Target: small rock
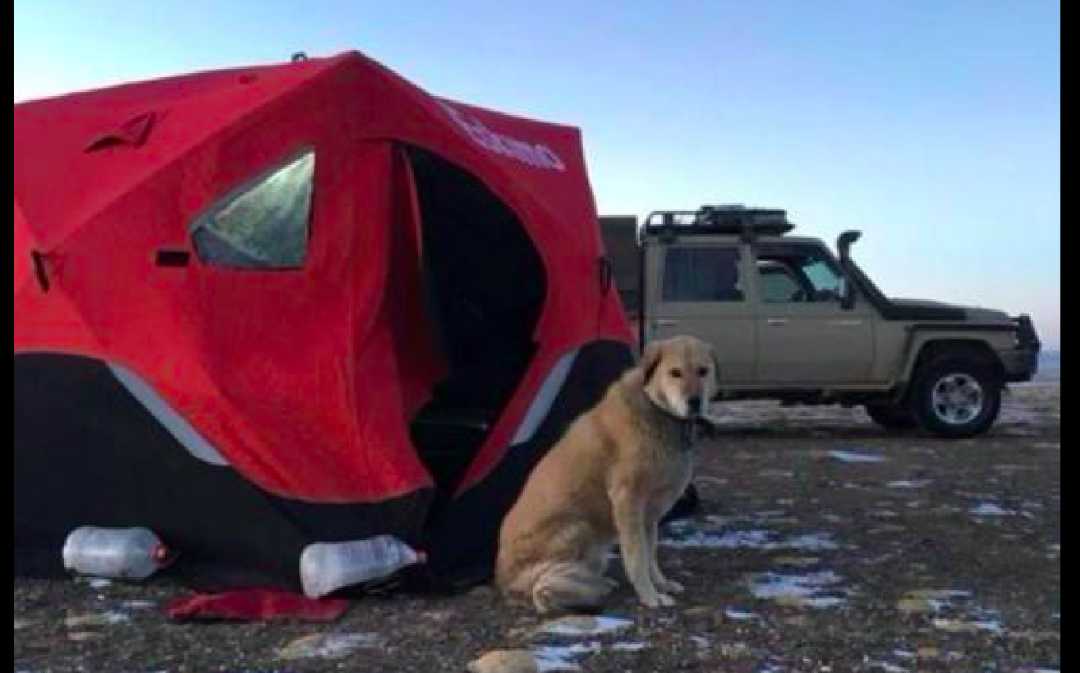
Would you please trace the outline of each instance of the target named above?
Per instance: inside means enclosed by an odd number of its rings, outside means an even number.
[[[377,649],[383,647],[380,637],[369,634],[336,634],[334,635],[319,635],[309,636],[296,641],[282,649],[279,653],[279,658],[284,661],[297,661],[321,659],[335,661],[342,661],[351,657],[357,652],[364,649]]]
[[[469,666],[470,673],[541,673],[541,667],[534,654],[527,651],[506,651],[491,653]]]

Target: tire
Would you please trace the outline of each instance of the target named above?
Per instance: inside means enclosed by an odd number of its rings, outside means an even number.
[[[936,357],[925,366],[917,380],[912,399],[916,420],[924,430],[943,439],[956,440],[972,439],[988,433],[1001,417],[1005,386],[1004,378],[989,360],[976,354],[954,353]]]
[[[889,431],[896,432],[905,432],[912,431],[918,428],[919,424],[911,410],[900,405],[871,405],[866,408],[867,413],[876,424]]]

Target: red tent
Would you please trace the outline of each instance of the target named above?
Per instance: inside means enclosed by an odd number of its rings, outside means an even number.
[[[633,338],[610,280],[578,130],[520,119],[432,97],[365,57],[353,54],[326,60],[190,76],[14,106],[15,573],[55,572],[64,537],[81,525],[155,529],[198,566],[237,569],[294,580],[300,550],[311,544],[392,535],[431,552],[435,569],[479,568],[490,562],[498,524],[529,471],[565,428],[631,360]]]

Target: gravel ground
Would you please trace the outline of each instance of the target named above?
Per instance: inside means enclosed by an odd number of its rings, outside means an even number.
[[[543,670],[580,670],[599,673],[700,671],[711,673],[912,672],[929,673],[1041,673],[1061,670],[1061,385],[1021,388],[1010,402],[1004,423],[992,437],[965,443],[941,443],[918,436],[889,437],[848,411],[787,409],[758,404],[733,407],[720,440],[702,450],[701,483],[708,511],[699,520],[671,529],[665,552],[666,565],[691,589],[679,609],[654,614],[639,610],[627,591],[611,606],[608,619],[548,627],[531,615],[509,609],[487,588],[454,598],[392,598],[359,602],[343,622],[330,626],[171,626],[159,608],[182,593],[175,588],[94,585],[86,582],[14,583],[14,673],[327,673],[331,671],[461,673],[477,658],[496,649],[535,652]]]

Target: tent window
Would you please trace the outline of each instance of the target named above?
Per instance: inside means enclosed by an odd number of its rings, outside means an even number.
[[[193,230],[196,248],[201,259],[208,265],[240,270],[294,270],[304,267],[308,252],[313,206],[316,160],[315,152],[308,151],[230,194],[195,223]]]

